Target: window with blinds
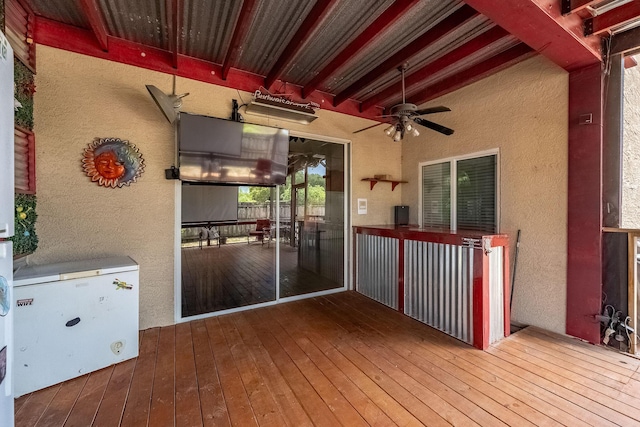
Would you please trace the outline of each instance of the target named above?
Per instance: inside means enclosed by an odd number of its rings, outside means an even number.
[[[35,194],[36,190],[35,183],[35,140],[32,132],[18,128],[14,128],[14,134],[15,140],[14,145],[15,167],[15,191],[18,193],[31,194]]]
[[[497,232],[497,154],[492,154],[478,157],[453,159],[438,163],[427,164],[422,166],[422,225],[428,227],[441,227],[459,230],[472,230],[493,233]]]

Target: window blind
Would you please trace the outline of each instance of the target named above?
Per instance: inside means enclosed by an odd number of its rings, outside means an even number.
[[[450,228],[451,224],[451,187],[450,180],[451,166],[450,161],[436,164],[426,165],[422,167],[422,194],[423,216],[423,226],[430,227],[435,227]]]
[[[457,229],[483,231],[494,233],[497,229],[496,218],[496,155],[461,160],[457,161],[457,204],[456,208],[457,220]]]

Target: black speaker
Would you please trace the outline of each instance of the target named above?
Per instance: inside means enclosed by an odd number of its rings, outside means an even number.
[[[394,206],[394,224],[397,225],[408,225],[409,221],[409,206],[401,205],[399,206]]]

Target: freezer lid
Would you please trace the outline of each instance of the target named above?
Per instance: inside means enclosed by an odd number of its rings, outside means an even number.
[[[80,278],[97,276],[138,270],[139,266],[132,258],[126,257],[117,257],[76,261],[43,265],[24,266],[14,272],[14,286],[22,286],[50,282]]]

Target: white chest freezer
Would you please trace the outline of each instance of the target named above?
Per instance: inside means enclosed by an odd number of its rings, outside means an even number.
[[[111,258],[26,267],[14,273],[14,334],[15,344],[14,385],[15,397],[35,391],[134,357],[138,356],[139,268],[135,261],[128,257]]]

